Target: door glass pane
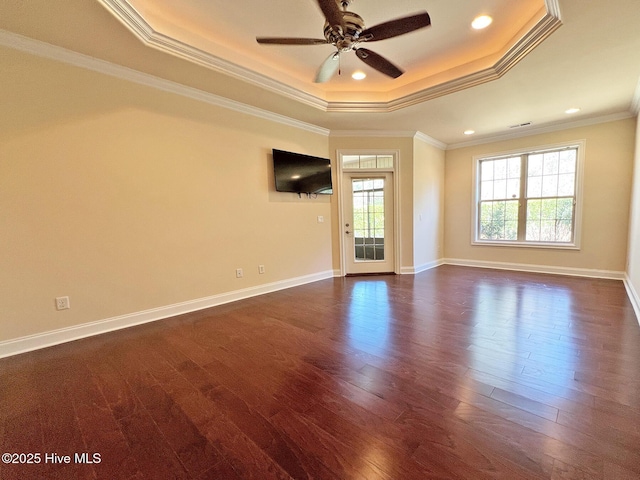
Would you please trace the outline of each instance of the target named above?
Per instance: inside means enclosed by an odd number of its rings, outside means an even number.
[[[384,260],[384,193],[384,179],[352,179],[353,211],[353,222],[355,257],[356,261],[371,261]]]

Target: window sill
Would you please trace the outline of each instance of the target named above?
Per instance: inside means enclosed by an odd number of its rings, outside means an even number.
[[[528,248],[548,249],[567,250],[580,250],[580,246],[575,243],[568,244],[564,243],[529,242],[497,241],[481,241],[475,240],[470,243],[474,246],[509,247]]]

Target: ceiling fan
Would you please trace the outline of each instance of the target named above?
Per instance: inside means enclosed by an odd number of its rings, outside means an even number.
[[[382,40],[405,34],[429,26],[431,22],[429,15],[426,11],[382,23],[366,29],[362,18],[358,15],[347,10],[352,0],[316,0],[326,20],[324,27],[324,39],[305,38],[269,37],[256,37],[257,42],[261,44],[282,45],[320,45],[329,44],[335,46],[337,51],[331,54],[323,63],[318,70],[314,82],[319,83],[325,82],[331,78],[339,68],[340,53],[354,51],[357,57],[369,66],[390,77],[397,78],[405,72],[380,55],[368,49],[360,47],[362,43]]]

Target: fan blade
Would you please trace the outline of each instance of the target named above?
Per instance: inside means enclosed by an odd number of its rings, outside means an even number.
[[[315,45],[326,44],[328,43],[326,39],[299,38],[292,38],[270,37],[256,37],[256,41],[261,44],[293,45]]]
[[[345,30],[345,24],[343,16],[341,11],[336,1],[337,0],[316,0],[322,12],[330,26],[335,27],[337,26],[341,27],[343,33]]]
[[[317,83],[323,83],[329,80],[335,73],[338,69],[340,64],[339,60],[340,52],[334,52],[325,60],[318,70],[314,82]]]
[[[366,64],[384,74],[393,78],[397,78],[403,74],[404,72],[380,55],[365,48],[358,48],[355,52],[358,57]]]
[[[361,32],[360,39],[366,41],[378,41],[402,35],[429,26],[431,22],[429,14],[425,12],[393,20],[376,25]]]

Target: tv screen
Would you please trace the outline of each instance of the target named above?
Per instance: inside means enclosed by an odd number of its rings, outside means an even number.
[[[273,149],[273,158],[276,190],[280,192],[288,192],[314,194],[332,194],[331,164],[329,159],[289,152]]]

